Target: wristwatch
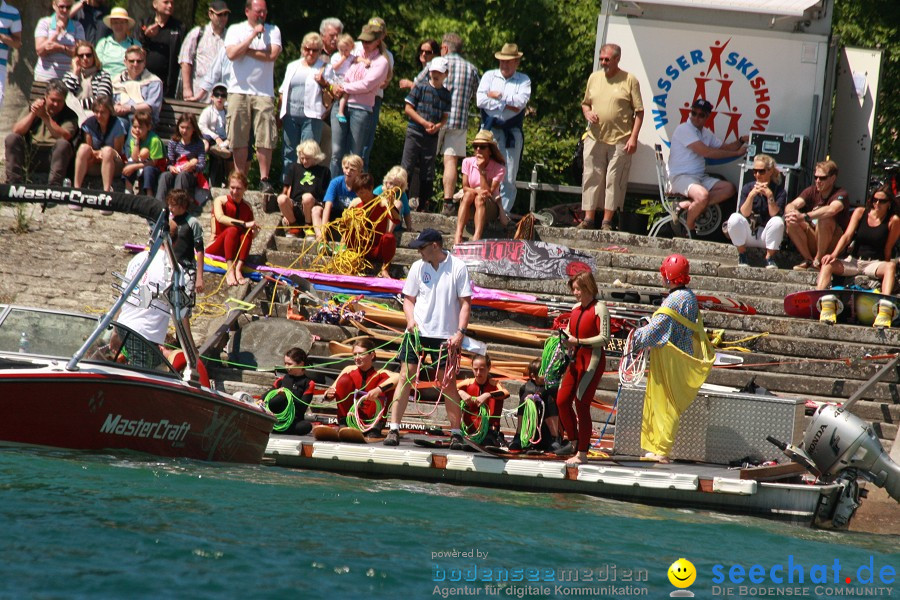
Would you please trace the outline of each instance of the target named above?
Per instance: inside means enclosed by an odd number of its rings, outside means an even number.
[[[468,331],[467,328],[459,328],[458,331],[464,335],[468,335]]]

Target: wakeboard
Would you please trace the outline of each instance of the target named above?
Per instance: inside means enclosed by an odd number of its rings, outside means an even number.
[[[561,245],[538,241],[490,239],[456,244],[451,253],[459,258],[473,271],[495,275],[535,279],[567,279],[582,271],[592,271],[597,268],[593,256]]]
[[[802,291],[787,295],[784,300],[785,313],[790,316],[808,319],[818,319],[820,315],[819,306],[819,301],[823,296],[831,294],[837,297],[843,308],[837,314],[837,322],[844,323],[871,326],[878,314],[878,304],[880,300],[886,300],[894,304],[894,314],[891,327],[900,325],[900,298],[886,295],[871,291],[852,288],[835,287],[831,289]]]
[[[611,287],[601,287],[599,291],[599,297],[603,300],[636,304],[648,304],[654,306],[660,306],[669,293],[662,291],[635,289],[627,289]],[[701,309],[737,314],[752,315],[758,313],[753,306],[725,295],[696,293],[698,303]]]

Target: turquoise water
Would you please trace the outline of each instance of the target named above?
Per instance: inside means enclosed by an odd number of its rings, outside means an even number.
[[[766,572],[791,560],[805,570],[805,583],[783,584],[793,590],[808,588],[808,597],[826,597],[837,586],[810,584],[811,570],[820,563],[831,571],[838,558],[841,578],[872,561],[877,581],[859,589],[899,596],[900,585],[878,583],[877,574],[886,566],[900,572],[900,546],[896,537],[828,533],[761,519],[650,507],[576,495],[534,494],[390,480],[378,481],[262,466],[238,466],[48,451],[0,450],[0,598],[423,598],[452,597],[589,598],[668,597],[673,588],[665,574],[670,564],[682,555],[693,563],[699,575],[691,590],[699,597],[758,597],[775,583],[713,586],[716,564],[727,578],[732,565],[760,565]],[[576,575],[580,582],[562,584],[546,580]],[[646,581],[623,581],[629,571],[633,580],[644,574]],[[503,577],[519,581],[494,582]]]

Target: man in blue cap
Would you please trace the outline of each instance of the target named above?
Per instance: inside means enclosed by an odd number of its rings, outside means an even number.
[[[679,207],[683,210],[687,210],[686,223],[688,230],[693,230],[697,219],[706,209],[708,205],[722,202],[736,195],[736,188],[732,183],[711,176],[706,173],[706,159],[719,159],[740,157],[746,154],[747,136],[741,136],[736,140],[726,144],[705,126],[713,109],[711,102],[701,98],[693,103],[688,120],[677,127],[672,135],[670,153],[668,163],[668,173],[671,192],[685,196],[689,199]]]
[[[407,324],[405,333],[398,356],[401,366],[398,386],[395,391],[389,421],[389,431],[383,445],[396,447],[399,443],[399,424],[406,410],[411,383],[410,376],[410,364],[418,363],[420,351],[431,355],[433,364],[440,370],[446,366],[448,352],[459,350],[468,325],[471,308],[471,285],[465,264],[443,248],[443,237],[439,231],[427,227],[408,246],[419,251],[421,258],[412,264],[402,291],[404,312]],[[436,377],[451,426],[451,449],[461,449],[465,446],[460,432],[461,414],[461,402],[455,378]]]

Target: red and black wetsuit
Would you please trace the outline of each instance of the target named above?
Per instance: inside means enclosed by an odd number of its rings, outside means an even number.
[[[490,429],[499,430],[500,426],[500,420],[505,399],[509,397],[509,392],[502,386],[496,383],[491,377],[483,384],[478,383],[474,378],[470,378],[458,383],[458,389],[465,392],[474,398],[489,392],[491,396],[485,403],[489,411],[489,419]],[[475,426],[477,414],[471,407],[463,409],[463,420],[467,427],[471,427]]]
[[[217,222],[215,238],[206,249],[206,253],[222,256],[227,260],[246,260],[249,255],[254,235],[252,230],[233,225],[227,225]],[[222,208],[224,214],[230,218],[245,222],[249,222],[254,220],[252,209],[246,202],[235,203],[230,195]]]
[[[391,378],[391,374],[384,371],[378,371],[373,368],[365,372],[357,367],[340,375],[334,385],[337,401],[337,416],[343,423],[352,408],[356,392],[359,390],[368,393]],[[374,401],[364,400],[359,407],[360,417],[367,420],[373,419],[378,414],[378,406]],[[391,383],[383,386],[384,390],[380,394],[381,407],[386,410],[389,399],[387,394],[395,385]]]
[[[591,404],[605,368],[605,350],[587,345],[577,345],[574,356],[566,370],[557,393],[557,402],[561,422],[570,441],[577,441],[576,449],[580,452],[586,452],[590,446],[591,426]],[[597,301],[595,300],[585,307],[580,304],[572,310],[567,331],[572,337],[580,339],[592,338],[601,334],[601,323],[595,307]],[[594,369],[590,368],[592,359],[595,353],[599,353],[599,361]]]

